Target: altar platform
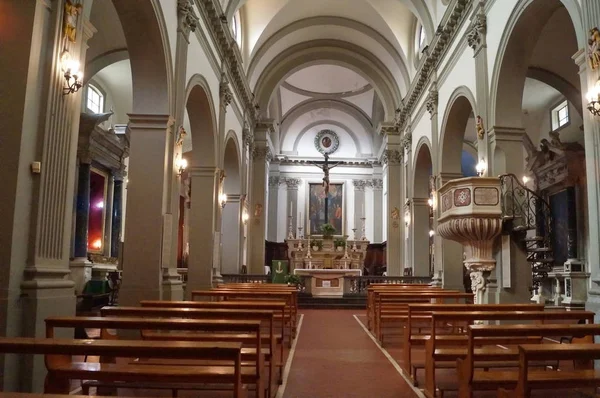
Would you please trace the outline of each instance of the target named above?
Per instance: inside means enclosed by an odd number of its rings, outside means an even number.
[[[358,269],[294,269],[293,274],[301,276],[311,276],[310,280],[311,282],[310,290],[313,296],[330,297],[342,297],[344,293],[344,276],[362,276],[362,270]]]

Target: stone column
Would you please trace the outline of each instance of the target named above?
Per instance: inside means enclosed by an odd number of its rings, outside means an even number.
[[[527,260],[526,252],[522,248],[522,242],[516,241],[510,233],[510,240],[504,239],[503,254],[497,258],[497,266],[495,271],[498,287],[497,291],[491,290],[487,293],[489,302],[507,303],[514,302],[528,302],[531,296],[530,289],[532,282],[532,272],[531,265]],[[508,127],[493,126],[489,132],[490,146],[490,155],[492,159],[500,159],[504,160],[494,166],[496,174],[512,173],[518,176],[524,172],[524,161],[522,156],[524,129]],[[506,279],[510,280],[510,285],[506,286]],[[510,273],[508,277],[503,273]]]
[[[383,181],[381,178],[375,178],[370,181],[370,185],[372,189],[373,197],[373,222],[374,228],[373,239],[374,243],[381,243],[383,239]]]
[[[266,217],[267,183],[267,179],[269,164],[272,158],[272,154],[268,139],[270,131],[273,127],[271,121],[262,121],[257,123],[254,132],[254,145],[252,155],[251,199],[249,226],[249,255],[250,263],[248,267],[250,274],[264,274],[265,256]]]
[[[302,180],[298,178],[286,178],[285,182],[287,186],[286,215],[286,227],[289,228],[289,216],[292,216],[292,236],[297,236],[298,216],[298,188]],[[286,237],[290,238],[289,237],[289,232],[286,228]],[[269,202],[269,208],[271,205]]]
[[[173,120],[169,115],[144,115],[130,114],[130,152],[128,173],[129,179],[127,197],[127,214],[125,226],[125,240],[123,258],[123,282],[121,287],[119,300],[121,305],[137,306],[142,299],[161,299],[161,288],[163,284],[162,267],[170,256],[169,245],[165,246],[165,242],[170,242],[170,215],[166,215],[166,197],[169,196],[170,188],[167,177],[172,171],[171,165],[168,161],[170,150],[169,144]]]
[[[222,223],[223,227],[222,244],[221,272],[225,274],[235,274],[239,273],[240,267],[240,236],[242,208],[241,207],[241,195],[228,193],[228,198],[227,203],[222,212]]]
[[[171,167],[167,175],[170,192],[167,198],[165,220],[165,226],[168,230],[167,235],[168,240],[165,241],[163,250],[165,254],[161,267],[162,271],[162,290],[163,298],[169,300],[183,300],[183,285],[177,270],[177,265],[179,205],[180,187],[181,181],[174,165],[177,158],[183,156],[182,149],[183,142],[180,138],[180,129],[182,129],[186,95],[188,49],[190,40],[189,36],[197,28],[199,21],[193,6],[193,2],[189,0],[177,0],[177,29],[175,49],[174,76],[175,107],[174,112],[175,119],[173,133],[169,135],[167,146],[168,150],[167,161]]]
[[[413,164],[412,159],[412,138],[411,127],[409,123],[401,142],[404,153],[404,161],[403,170],[404,174],[405,188],[403,191],[403,200],[405,204],[405,210],[409,215],[408,226],[404,229],[405,234],[404,247],[405,247],[404,264],[404,268],[411,268],[414,276],[415,266],[413,262],[413,242],[414,238],[412,233],[412,229],[415,219],[412,199],[414,182],[413,184],[411,169]]]
[[[92,273],[92,264],[88,259],[88,232],[90,201],[90,178],[91,158],[88,152],[80,152],[79,157],[78,180],[76,202],[76,213],[73,261],[70,262],[71,274],[71,278],[75,283],[75,290],[77,294],[81,294],[86,282],[91,279]]]
[[[362,229],[362,222],[361,218],[365,217],[365,207],[366,203],[365,196],[365,188],[368,182],[367,180],[353,180],[354,192],[354,227],[357,228],[357,233],[359,238],[361,237]],[[351,238],[354,239],[354,237]]]
[[[126,175],[124,171],[117,171],[113,173],[114,178],[113,193],[112,227],[111,230],[111,252],[110,257],[119,258],[121,238],[122,222],[123,200],[123,181]]]
[[[267,236],[267,240],[274,242],[277,242],[279,233],[278,228],[279,221],[278,217],[279,197],[279,187],[281,182],[286,180],[278,175],[271,175],[268,180],[269,188],[268,203],[269,207],[268,222]],[[287,226],[287,218],[286,220],[286,228]],[[287,229],[285,234],[287,236]]]
[[[428,198],[412,198],[412,215],[413,221],[411,224],[412,248],[412,267],[414,276],[429,276],[429,220],[430,208],[428,204]]]
[[[382,162],[386,170],[387,186],[387,205],[388,211],[387,234],[387,276],[401,276],[403,273],[404,232],[403,209],[403,204],[402,200],[404,188],[403,174],[403,150],[399,133],[397,128],[391,124],[387,124],[382,127],[385,148],[383,152]]]
[[[191,191],[189,235],[190,247],[188,270],[188,278],[185,295],[187,300],[191,299],[191,291],[196,290],[210,289],[213,283],[214,261],[215,253],[219,248],[216,237],[217,232],[215,227],[217,206],[217,194],[219,185],[220,169],[213,167],[192,167],[190,171],[191,185]]]

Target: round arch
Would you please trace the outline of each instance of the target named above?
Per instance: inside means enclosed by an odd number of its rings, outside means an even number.
[[[459,86],[451,95],[443,117],[438,157],[439,172],[461,174],[461,156],[463,148],[464,134],[468,120],[471,114],[475,112],[476,106],[475,98],[471,91],[465,86]]]
[[[224,148],[222,161],[223,167],[226,173],[226,177],[224,181],[224,193],[238,193],[241,189],[241,167],[240,144],[236,134],[233,130],[229,130],[225,136],[223,148]]]
[[[490,126],[497,125],[501,121],[503,127],[522,127],[521,117],[522,99],[525,78],[527,77],[529,66],[527,62],[523,62],[523,57],[532,53],[538,41],[540,32],[554,13],[560,7],[564,7],[569,14],[576,39],[578,48],[585,48],[587,44],[586,31],[583,24],[581,8],[576,0],[519,0],[513,9],[501,38],[494,67],[492,74],[490,102]]]
[[[413,197],[420,198],[428,198],[430,195],[429,178],[432,174],[433,164],[433,158],[431,142],[427,137],[423,136],[418,142],[416,146],[414,160],[412,169],[413,173],[412,179],[413,183],[412,191]]]
[[[311,123],[303,128],[298,134],[294,142],[293,147],[293,152],[297,153],[299,144],[302,137],[310,130],[314,127],[320,125],[325,125],[327,124],[336,126],[343,130],[350,135],[354,144],[357,149],[357,155],[364,153],[362,146],[359,141],[352,129],[342,123],[337,121],[324,119]]]
[[[386,120],[393,116],[401,95],[393,77],[387,68],[370,53],[360,47],[353,44],[337,40],[313,40],[293,46],[280,53],[262,72],[258,79],[255,90],[257,101],[262,112],[266,111],[272,94],[279,83],[294,72],[307,66],[327,60],[346,67],[363,76],[374,88],[382,102],[384,108]]]
[[[123,29],[131,64],[133,85],[133,96],[132,113],[137,114],[147,114],[168,115],[172,114],[172,64],[167,35],[167,31],[159,0],[143,1],[124,1],[112,0],[118,15]],[[139,35],[142,30],[145,35]]]
[[[218,139],[215,107],[212,101],[212,96],[208,82],[203,76],[197,74],[192,76],[188,82],[186,89],[185,104],[190,123],[192,144],[192,150],[190,154],[191,167],[204,166],[218,167]]]

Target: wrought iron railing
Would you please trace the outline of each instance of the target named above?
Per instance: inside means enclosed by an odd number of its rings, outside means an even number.
[[[521,238],[525,244],[525,249],[527,253],[527,261],[531,263],[533,290],[537,290],[541,282],[548,277],[548,272],[552,270],[554,262],[552,248],[552,229],[553,223],[550,205],[539,194],[524,186],[515,174],[505,174],[500,176],[502,191],[502,217],[511,232],[520,233],[526,233],[530,231],[535,231],[534,237],[530,235]]]
[[[344,296],[362,295],[366,295],[368,286],[372,284],[378,284],[382,283],[391,284],[398,284],[402,283],[407,284],[420,284],[427,285],[431,283],[432,278],[430,277],[406,276],[344,276]]]

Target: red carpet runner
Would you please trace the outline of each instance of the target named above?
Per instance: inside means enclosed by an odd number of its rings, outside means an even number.
[[[417,396],[405,382],[402,377],[361,327],[353,316],[356,310],[303,310],[304,316],[283,398],[389,398],[412,398]]]

